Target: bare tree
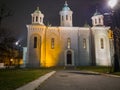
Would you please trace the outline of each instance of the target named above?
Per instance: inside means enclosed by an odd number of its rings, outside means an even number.
[[[4,5],[6,4],[0,4],[0,62],[4,62],[4,61],[6,58],[9,59],[9,63],[10,61],[10,60],[14,55],[12,52],[14,48],[14,45],[13,45],[15,41],[15,39],[9,31],[9,29],[2,27],[2,23],[3,25],[2,21],[8,17],[12,15],[12,11],[8,8]]]
[[[114,33],[114,41],[115,49],[115,53],[114,64],[115,68],[114,66],[114,71],[119,71],[120,69],[120,29],[116,27],[113,31]]]
[[[8,8],[7,8],[5,4],[0,4],[0,26],[1,26],[3,19],[4,19],[12,15],[12,11]]]

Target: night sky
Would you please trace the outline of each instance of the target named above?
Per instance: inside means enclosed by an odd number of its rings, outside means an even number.
[[[5,19],[2,24],[6,27],[10,29],[11,32],[13,32],[13,34],[17,36],[17,39],[20,39],[22,43],[23,46],[26,45],[27,30],[26,26],[27,24],[31,24],[31,13],[33,13],[37,6],[38,8],[38,5],[41,11],[44,15],[44,24],[47,25],[48,23],[53,25],[51,26],[59,26],[59,12],[62,8],[64,5],[65,0],[0,0],[0,4],[1,2],[3,3],[9,8],[12,10],[13,14],[13,15]],[[107,11],[108,7],[106,1],[108,0],[67,0],[69,6],[73,12],[73,25],[76,26],[84,26],[84,23],[87,22],[91,25],[91,18],[94,13],[96,10],[97,8],[101,13],[105,13]]]

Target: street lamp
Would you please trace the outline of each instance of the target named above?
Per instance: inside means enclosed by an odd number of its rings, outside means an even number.
[[[11,57],[10,62],[11,67],[13,64],[13,59]]]
[[[20,66],[20,51],[21,45],[19,41],[18,40],[15,44],[18,48],[18,69]]]
[[[18,40],[15,44],[17,46],[19,44]]]
[[[112,10],[114,7],[115,7],[118,1],[119,0],[109,0],[108,3],[108,4]]]
[[[116,19],[115,15],[116,11],[115,13],[115,7],[118,3],[118,0],[108,0],[107,5],[109,7],[108,11],[109,9],[109,12],[103,14],[107,17],[107,20],[110,20],[106,22],[106,25],[110,25],[112,30],[116,27]]]
[[[114,56],[114,71],[118,71],[119,69],[119,64],[120,62],[118,56],[119,58],[119,52],[118,54],[119,50],[119,47],[117,47],[118,43],[117,37],[116,34],[116,30],[115,30],[117,25],[116,24],[117,20],[116,19],[116,11],[115,13],[114,9],[118,2],[118,0],[109,0],[108,3],[109,8],[110,6],[111,12],[109,14],[111,17],[112,21],[111,26],[112,31],[113,29],[114,37],[114,51],[115,49]],[[110,40],[111,40],[111,39],[110,38]]]

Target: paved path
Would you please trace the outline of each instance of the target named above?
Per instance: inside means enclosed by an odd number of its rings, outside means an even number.
[[[120,90],[120,78],[112,77],[105,76],[97,74],[95,74],[83,71],[68,71],[64,70],[66,71],[57,71],[56,74],[55,74],[47,80],[42,84],[40,86],[38,89],[39,90]]]

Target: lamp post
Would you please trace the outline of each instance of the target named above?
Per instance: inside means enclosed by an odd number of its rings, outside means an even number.
[[[15,44],[18,48],[18,68],[20,68],[20,51],[21,45],[19,41],[18,40]]]
[[[118,71],[120,66],[119,64],[120,62],[118,56],[119,58],[119,52],[118,54],[119,50],[119,47],[117,47],[118,45],[118,39],[116,35],[116,31],[117,33],[116,29],[117,25],[116,24],[117,20],[116,19],[116,13],[114,9],[118,2],[118,0],[109,0],[108,3],[109,8],[110,6],[111,12],[108,14],[110,15],[112,20],[111,27],[112,30],[114,35],[114,50],[115,48],[114,57],[114,61],[113,59],[114,63],[113,61],[114,65],[114,71]]]

